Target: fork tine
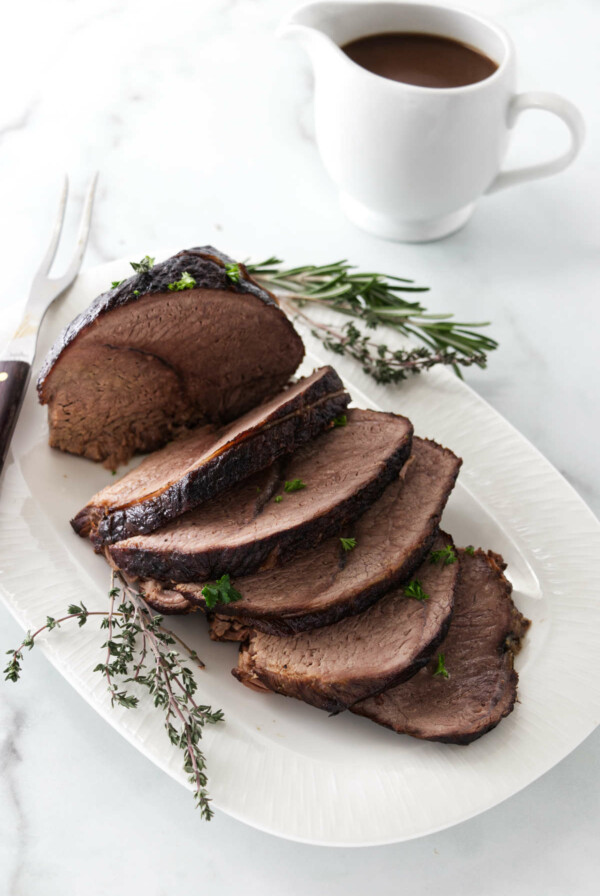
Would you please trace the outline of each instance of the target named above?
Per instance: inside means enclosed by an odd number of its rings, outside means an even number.
[[[86,197],[85,204],[80,223],[75,252],[64,275],[59,279],[64,282],[64,289],[74,279],[80,268],[85,252],[89,236],[96,187],[98,179],[98,172],[95,172],[90,182]]]
[[[40,278],[47,275],[53,262],[57,249],[62,231],[69,186],[68,176],[65,175],[64,183],[60,201],[58,215],[56,219],[49,246],[45,255],[42,260],[36,273],[35,278]]]

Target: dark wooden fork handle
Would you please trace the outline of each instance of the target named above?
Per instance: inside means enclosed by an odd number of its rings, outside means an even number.
[[[24,361],[0,361],[0,474],[2,471],[3,465],[23,401],[32,365]]]

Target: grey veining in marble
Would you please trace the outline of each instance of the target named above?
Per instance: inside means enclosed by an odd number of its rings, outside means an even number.
[[[558,468],[596,512],[600,513],[599,390],[600,108],[598,104],[600,5],[594,0],[486,0],[470,5],[498,19],[513,36],[519,60],[519,88],[561,92],[582,107],[589,135],[580,160],[564,174],[483,199],[467,227],[446,241],[419,246],[390,244],[358,231],[343,218],[313,142],[311,67],[299,47],[274,39],[276,25],[297,0],[172,0],[170,4],[137,0],[92,0],[85,2],[26,0],[4,12],[0,61],[0,234],[4,264],[0,293],[0,341],[8,335],[25,300],[31,275],[45,246],[65,170],[71,174],[74,199],[57,268],[67,259],[89,173],[102,172],[86,264],[212,242],[239,256],[276,254],[295,263],[345,257],[360,265],[410,277],[430,286],[428,307],[468,319],[490,319],[501,346],[486,371],[468,370],[467,381],[536,445]],[[475,820],[415,842],[357,851],[314,848],[277,840],[219,814],[209,827],[200,822],[188,795],[128,745],[33,650],[21,683],[0,687],[0,896],[54,896],[190,892],[207,894],[322,893],[347,896],[401,892],[517,896],[591,896],[598,888],[600,819],[600,735],[598,731],[560,765],[512,799]],[[520,119],[508,164],[530,163],[561,149],[566,139],[559,125],[535,112]],[[18,642],[20,629],[1,608],[0,654]]]
[[[22,759],[20,747],[25,721],[25,710],[6,700],[2,706],[2,737],[0,741],[0,773],[4,794],[3,805],[8,808],[11,831],[11,846],[8,872],[6,882],[11,893],[18,890],[21,876],[27,855],[28,824],[26,812],[21,799],[18,772]]]

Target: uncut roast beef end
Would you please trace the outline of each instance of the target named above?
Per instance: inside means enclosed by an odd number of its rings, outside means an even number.
[[[495,727],[513,709],[516,698],[518,677],[513,667],[513,659],[530,624],[515,607],[511,597],[511,586],[502,573],[501,560],[497,555],[479,550],[472,555],[460,550],[460,575],[456,590],[454,613],[447,636],[440,648],[449,678],[434,674],[438,663],[435,659],[409,681],[354,705],[351,710],[397,732],[428,740],[467,745]]]
[[[446,633],[451,617],[459,563],[432,562],[429,556],[416,571],[412,580],[394,589],[364,612],[315,631],[284,637],[255,632],[240,649],[238,665],[232,672],[240,681],[252,687],[261,687],[308,703],[331,712],[343,710],[364,699],[411,677],[428,661]],[[436,551],[452,544],[450,537],[440,533],[432,545]],[[416,587],[418,582],[423,599],[407,595],[406,591]]]
[[[306,551],[362,514],[397,476],[411,452],[412,426],[406,418],[388,413],[353,409],[348,412],[346,425],[332,428],[266,469],[148,535],[135,536],[108,546],[106,550],[111,562],[130,577],[156,579],[168,582],[196,582],[218,577],[225,573],[236,576],[279,564],[299,550]]]
[[[89,536],[97,547],[138,534],[148,533],[237,483],[249,475],[267,467],[283,454],[290,453],[323,431],[333,419],[344,411],[350,398],[334,368],[325,366],[220,430],[212,425],[196,428],[143,460],[139,466],[95,495],[71,522],[73,527],[81,536]]]
[[[328,539],[312,551],[299,555],[282,566],[234,579],[234,585],[243,598],[231,604],[218,606],[210,616],[211,637],[215,640],[245,640],[254,629],[273,634],[287,635],[324,626],[363,611],[395,585],[409,576],[420,563],[434,538],[445,504],[454,485],[461,461],[450,451],[433,442],[414,437],[412,444],[412,455],[398,478],[387,487],[383,495],[357,521],[339,534],[355,538],[356,547],[348,552],[343,549],[339,535]],[[198,606],[206,608],[202,592],[205,582],[162,586],[158,581],[146,580],[140,583],[148,603],[160,612],[186,613]]]
[[[233,420],[283,389],[303,358],[303,342],[271,293],[259,287],[240,264],[233,280],[226,269],[233,261],[210,246],[185,250],[101,295],[65,329],[47,356],[38,380],[39,402],[49,405],[50,446],[104,463],[109,469],[127,461],[134,453],[154,451],[187,427],[206,422],[223,423]],[[185,288],[186,274],[196,282],[193,288]]]

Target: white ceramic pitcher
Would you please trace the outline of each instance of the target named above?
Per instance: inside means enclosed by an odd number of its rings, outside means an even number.
[[[509,37],[499,26],[471,12],[425,3],[387,2],[328,2],[309,3],[295,11],[281,27],[280,34],[298,39],[307,49],[315,70],[316,139],[326,169],[338,187],[342,207],[354,224],[381,236],[402,241],[426,241],[446,236],[461,227],[470,217],[477,199],[483,194],[559,172],[574,160],[582,143],[585,129],[580,113],[568,100],[554,94],[538,92],[515,94],[515,53]],[[457,88],[429,88],[400,83],[371,73],[352,61],[339,47],[362,36],[392,31],[430,33],[452,38],[480,50],[498,64],[497,70],[485,80]],[[568,150],[554,160],[506,172],[501,170],[511,130],[521,111],[533,108],[546,109],[561,118],[570,130],[571,140]]]

